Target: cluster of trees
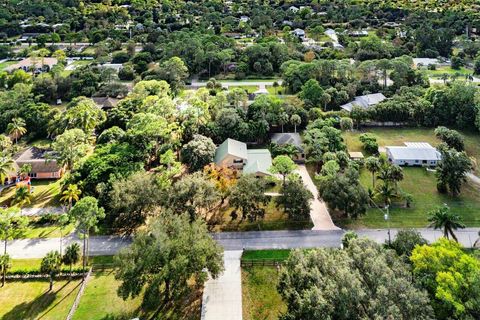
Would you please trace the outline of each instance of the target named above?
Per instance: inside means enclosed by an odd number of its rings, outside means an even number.
[[[304,251],[296,250],[292,252],[281,270],[278,291],[287,304],[287,311],[280,317],[284,319],[313,319],[324,318],[347,319],[379,318],[420,319],[476,319],[480,313],[478,284],[480,280],[480,261],[474,256],[465,252],[457,242],[446,239],[442,239],[430,245],[416,230],[400,230],[393,241],[382,246],[368,239],[360,239],[353,233],[347,233],[344,238],[344,250],[319,249]]]

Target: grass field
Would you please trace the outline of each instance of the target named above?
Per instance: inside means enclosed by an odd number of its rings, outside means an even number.
[[[59,206],[59,201],[58,197],[60,193],[60,180],[53,181],[47,180],[32,180],[32,184],[33,190],[31,203],[25,207],[29,207],[38,208],[52,206]],[[13,198],[15,194],[15,187],[10,187],[0,192],[0,205],[8,205]]]
[[[457,198],[447,195],[438,193],[436,186],[436,178],[434,172],[428,172],[422,168],[404,168],[404,179],[399,185],[402,190],[412,195],[414,200],[411,208],[406,208],[400,203],[393,205],[390,211],[390,223],[392,227],[427,227],[428,212],[440,206],[446,204],[455,212],[462,216],[464,222],[469,226],[480,226],[480,190],[475,186],[468,184],[464,186],[461,195]],[[376,129],[365,130],[376,135],[380,146],[393,145],[401,145],[407,141],[417,142],[424,141],[436,146],[439,142],[434,136],[433,129]],[[373,228],[384,228],[388,226],[383,217],[383,212],[377,209],[369,209],[366,215],[355,221],[339,218],[336,214],[332,213],[335,220],[339,225],[354,228],[368,227]],[[480,156],[480,134],[464,133],[466,140],[466,147],[467,153],[477,159],[477,173]],[[361,145],[358,139],[359,132],[349,132],[344,135],[347,144],[350,151],[362,151]],[[372,188],[372,176],[367,170],[362,170],[360,179],[365,188]]]
[[[70,224],[62,229],[60,229],[58,225],[54,224],[48,225],[38,225],[32,221],[29,226],[23,237],[28,239],[33,238],[57,238],[61,236],[66,236],[74,231],[74,224]]]
[[[239,216],[236,220],[232,220],[231,213],[233,209],[224,210],[221,214],[221,216],[218,222],[214,227],[214,231],[246,231],[269,230],[286,230],[311,229],[313,225],[310,219],[303,221],[297,221],[289,220],[287,215],[280,209],[276,207],[273,200],[266,206],[266,213],[264,218],[255,222],[250,222],[246,220],[241,222]]]
[[[281,313],[286,311],[286,306],[277,290],[278,276],[278,271],[273,267],[251,267],[242,269],[242,296],[243,320],[271,320],[278,319],[278,317]]]
[[[46,279],[42,281],[17,281],[7,282],[6,286],[0,290],[0,318],[4,320],[36,319],[49,320],[64,320],[69,312],[80,286],[80,281],[55,281],[53,291],[48,293],[49,283]]]
[[[8,67],[9,66],[14,64],[18,62],[19,61],[6,61],[1,63],[0,64],[0,71],[1,71]]]

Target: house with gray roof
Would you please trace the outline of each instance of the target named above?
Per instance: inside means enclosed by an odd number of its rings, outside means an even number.
[[[305,160],[305,153],[303,145],[302,139],[299,133],[275,133],[271,138],[271,142],[280,146],[292,145],[293,146],[297,149],[298,153],[296,155],[293,160],[297,162],[304,162]]]
[[[374,93],[376,94],[371,94],[360,96],[355,97],[353,101],[348,103],[341,106],[340,107],[345,110],[349,112],[351,112],[354,106],[358,106],[364,109],[367,109],[385,100],[387,98],[381,93]]]
[[[386,146],[386,152],[388,160],[392,163],[401,166],[424,166],[433,167],[438,165],[441,160],[441,155],[439,151],[433,147],[429,143],[423,142],[405,142],[403,146]]]
[[[217,148],[214,161],[218,166],[221,166],[233,168],[247,174],[254,174],[258,177],[268,175],[270,175],[269,170],[272,164],[272,159],[270,151],[267,149],[248,149],[245,143],[232,139],[227,139]]]

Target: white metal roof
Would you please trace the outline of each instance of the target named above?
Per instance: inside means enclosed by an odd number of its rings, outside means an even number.
[[[429,144],[424,142],[406,142],[404,146],[387,146],[386,149],[389,154],[393,160],[417,160],[424,161],[422,160],[431,161],[441,161],[441,154],[433,147]]]

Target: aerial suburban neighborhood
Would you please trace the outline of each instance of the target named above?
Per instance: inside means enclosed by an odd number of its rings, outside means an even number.
[[[476,0],[263,0],[4,0],[0,6],[0,320],[128,320],[323,320],[392,319],[405,320],[480,320],[480,3]]]

